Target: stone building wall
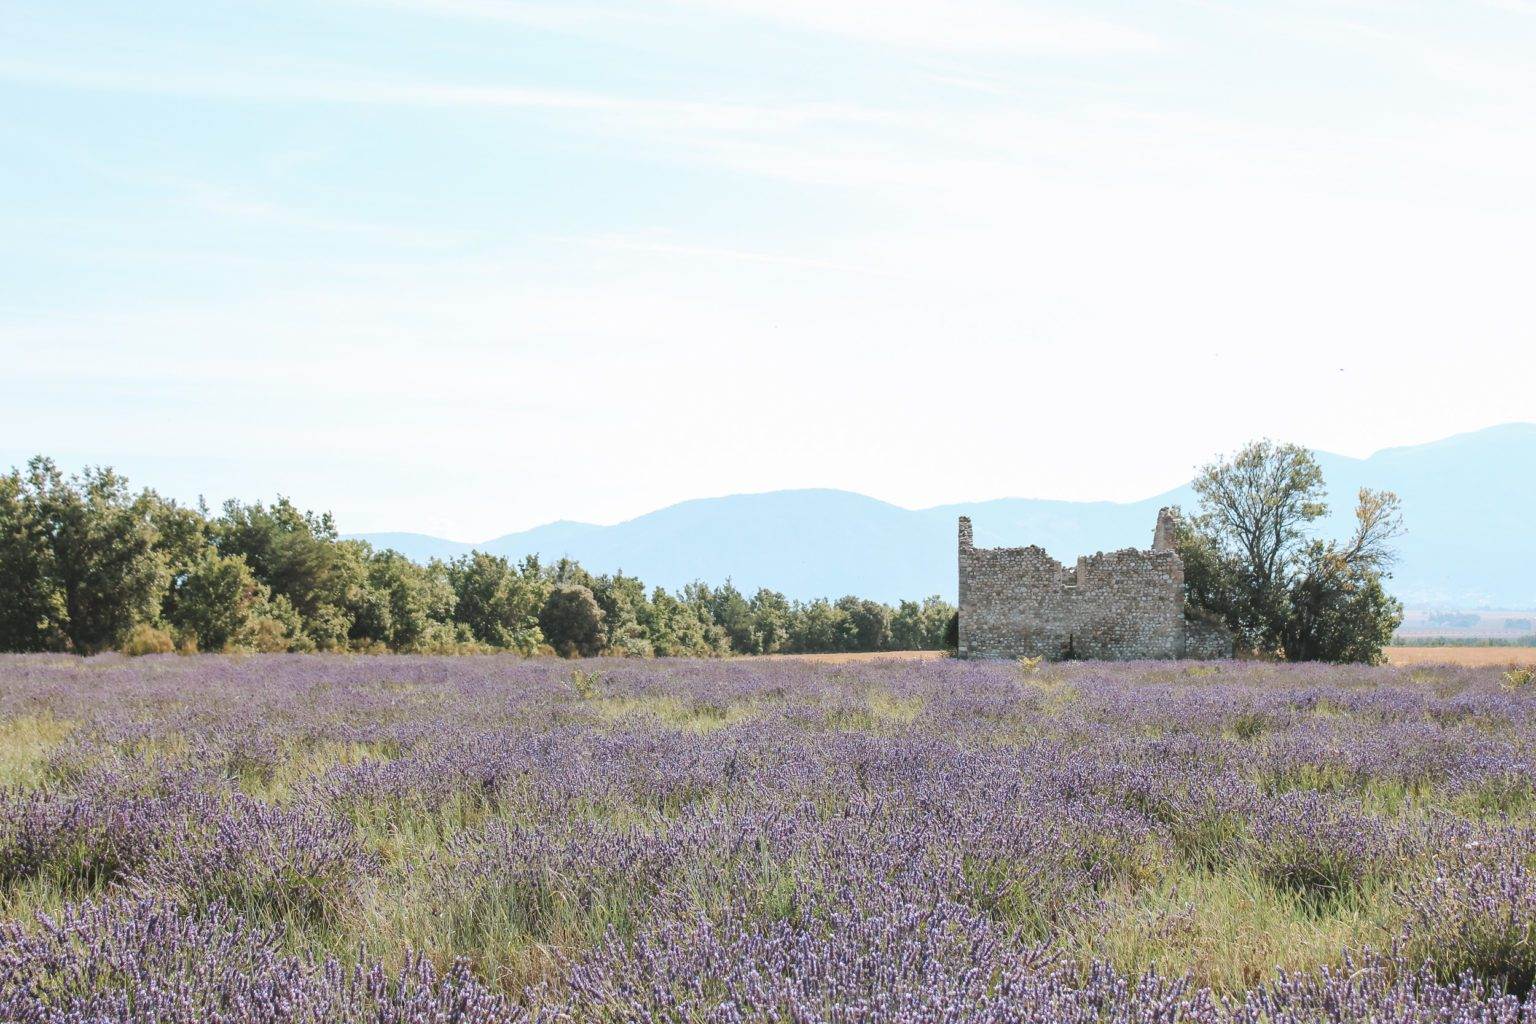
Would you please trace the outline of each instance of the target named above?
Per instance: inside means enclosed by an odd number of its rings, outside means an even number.
[[[959,519],[959,653],[961,657],[1129,660],[1230,656],[1230,639],[1223,654],[1220,640],[1202,620],[1195,650],[1189,650],[1183,593],[1183,564],[1173,547],[1173,519],[1166,509],[1160,515],[1151,550],[1129,549],[1080,558],[1070,569],[1037,547],[976,549],[969,518]]]
[[[1184,657],[1196,660],[1208,660],[1229,659],[1235,656],[1235,641],[1232,632],[1221,622],[1197,616],[1188,616],[1186,620],[1185,647]]]

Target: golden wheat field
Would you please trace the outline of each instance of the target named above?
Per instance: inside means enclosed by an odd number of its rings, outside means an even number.
[[[1386,651],[1389,663],[1396,665],[1446,664],[1480,667],[1514,665],[1536,665],[1536,647],[1491,646],[1485,647],[1453,646],[1415,647],[1388,647]]]

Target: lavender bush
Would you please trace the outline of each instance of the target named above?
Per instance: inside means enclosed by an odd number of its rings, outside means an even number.
[[[1499,669],[1166,664],[1030,666],[952,662],[588,662],[574,678],[569,663],[514,659],[28,656],[0,658],[0,738],[36,733],[0,761],[0,1021],[94,1021],[1121,1022],[1536,1021],[1536,799],[1536,691],[1506,687]]]

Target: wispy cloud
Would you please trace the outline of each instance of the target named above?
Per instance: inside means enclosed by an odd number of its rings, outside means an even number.
[[[750,125],[760,128],[829,121],[874,121],[890,117],[874,109],[839,103],[793,102],[758,104],[641,97],[611,93],[496,85],[466,84],[403,78],[370,78],[343,70],[277,67],[256,71],[231,68],[214,71],[156,71],[100,68],[0,58],[0,78],[40,85],[103,91],[265,102],[306,102],[406,106],[479,108],[662,117],[687,120],[702,126]]]
[[[1422,49],[1421,57],[1427,69],[1445,82],[1480,92],[1507,102],[1529,102],[1536,99],[1536,68],[1528,64],[1519,65],[1494,61],[1442,47],[1429,46]]]
[[[1158,48],[1159,40],[1149,32],[1109,20],[1047,10],[1044,5],[992,0],[755,0],[677,0],[684,6],[769,20],[799,29],[827,33],[883,44],[926,50],[973,52],[1095,54],[1141,51]]]
[[[661,0],[638,12],[632,5],[591,3],[549,4],[507,0],[358,0],[376,5],[514,22],[530,26],[566,30],[598,29],[618,24],[659,23],[707,15],[746,18],[774,23],[792,30],[828,34],[872,44],[938,52],[1092,55],[1143,51],[1157,48],[1161,41],[1150,32],[1111,20],[1052,11],[1042,4],[994,0]]]
[[[268,72],[252,72],[230,67],[216,72],[161,71],[103,68],[9,59],[0,61],[0,77],[35,84],[94,90],[228,99],[440,106],[477,106],[534,109],[621,112],[656,110],[681,111],[705,105],[646,100],[582,92],[497,86],[464,85],[416,80],[371,79],[340,74],[292,73],[296,69],[275,68]]]
[[[234,224],[311,234],[331,234],[349,236],[372,243],[385,243],[423,249],[447,250],[463,244],[465,239],[462,235],[439,231],[427,231],[393,224],[341,218],[206,182],[193,181],[183,183],[169,182],[191,209]]]
[[[555,3],[525,2],[521,0],[338,0],[342,2],[378,8],[387,8],[441,15],[501,21],[537,28],[560,30],[584,30],[639,23],[653,23],[665,19],[665,4],[659,4],[642,10],[635,7],[576,1]]]
[[[957,491],[1014,489],[1019,473],[1046,490],[1094,490],[1111,470],[1135,489],[1181,467],[1157,463],[1175,442],[1220,447],[1251,433],[1332,432],[1330,447],[1370,447],[1359,433],[1520,414],[1536,367],[1527,310],[1535,84],[1525,66],[1536,0],[1317,0],[1135,4],[1008,0],[275,0],[203,19],[197,0],[161,0],[95,16],[70,4],[38,4],[0,33],[0,107],[11,117],[0,228],[19,241],[0,262],[0,350],[7,373],[0,432],[21,447],[244,453],[296,461],[320,447],[441,467],[463,482],[409,496],[428,516],[459,508],[468,537],[565,514],[614,519],[685,496],[829,480],[930,505]],[[1295,402],[1321,359],[1379,367],[1391,380],[1363,414],[1357,381],[1339,382],[1339,414],[1320,427]],[[311,498],[365,524],[379,473],[319,481]],[[1087,379],[1111,417],[1079,417],[1078,388],[1039,386],[1020,404],[1020,382]],[[1147,415],[1161,424],[1158,439],[1127,456],[1123,420]],[[1074,422],[1072,450],[1017,444]],[[483,466],[519,459],[506,487],[487,493]],[[1215,398],[1172,408],[1164,397],[1183,387]],[[955,456],[950,433],[997,440]],[[555,439],[508,455],[507,436]],[[1265,379],[1265,389],[1231,389],[1230,379]],[[416,515],[388,495],[391,521]],[[935,382],[965,372],[963,393]],[[658,439],[638,455],[628,435]]]
[[[687,244],[616,235],[607,235],[581,238],[561,238],[560,241],[618,252],[650,253],[711,261],[726,260],[743,263],[781,266],[798,269],[834,272],[885,278],[897,278],[902,276],[870,266],[839,261],[800,257],[779,253]]]

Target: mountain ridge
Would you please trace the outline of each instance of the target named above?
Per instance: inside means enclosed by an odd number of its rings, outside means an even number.
[[[955,519],[964,514],[974,519],[977,543],[984,546],[1038,544],[1063,560],[1101,550],[1148,545],[1158,507],[1194,504],[1193,488],[1185,484],[1133,502],[1000,498],[909,509],[848,490],[804,488],[690,499],[608,526],[562,520],[473,544],[410,533],[370,533],[350,535],[422,560],[480,550],[517,559],[533,553],[547,560],[568,555],[596,573],[624,570],[652,584],[674,589],[697,578],[716,583],[729,577],[746,592],[763,585],[801,599],[855,593],[888,601],[937,593],[953,599]],[[1317,452],[1329,485],[1330,513],[1321,526],[1327,535],[1347,533],[1358,487],[1387,488],[1401,494],[1409,533],[1400,542],[1401,560],[1389,589],[1411,604],[1481,607],[1536,607],[1536,533],[1527,523],[1536,502],[1536,423],[1509,423],[1419,444],[1382,449],[1363,459]]]

